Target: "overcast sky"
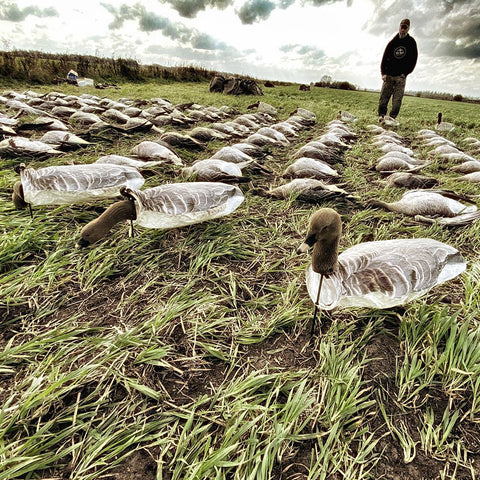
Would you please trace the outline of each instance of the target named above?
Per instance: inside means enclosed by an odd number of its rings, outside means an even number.
[[[143,64],[158,64],[168,66],[192,65],[208,69],[252,76],[258,79],[280,80],[306,83],[318,81],[326,74],[336,80],[346,80],[360,88],[379,89],[381,82],[379,65],[386,44],[397,33],[399,21],[407,16],[411,21],[410,33],[416,40],[420,51],[417,67],[407,80],[407,90],[445,92],[480,98],[480,0],[191,0],[60,0],[24,1],[0,0],[0,50],[39,50],[51,53],[76,53],[106,57],[134,59]]]

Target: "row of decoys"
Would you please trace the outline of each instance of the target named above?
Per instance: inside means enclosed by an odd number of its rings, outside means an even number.
[[[340,216],[333,209],[320,209],[311,219],[305,243],[299,248],[300,252],[313,247],[312,263],[307,270],[306,282],[309,293],[316,307],[327,310],[339,306],[354,307],[387,308],[406,303],[426,293],[433,287],[456,276],[465,270],[465,261],[456,249],[435,240],[426,238],[389,240],[382,242],[369,242],[354,246],[339,255],[338,250],[342,230]],[[134,221],[147,228],[171,228],[190,224],[229,214],[243,202],[244,196],[238,187],[222,183],[210,182],[194,182],[192,183],[169,184],[141,191],[138,186],[124,185],[119,189],[124,199],[112,205],[99,217],[83,228],[80,243],[86,245],[102,239],[117,222],[125,220]],[[323,138],[339,149],[347,148],[347,130],[340,124],[332,125],[328,128],[345,131],[345,137],[337,145],[332,138]],[[138,172],[136,167],[121,165],[122,168]],[[295,182],[319,179],[308,178],[295,178]],[[101,167],[103,163],[99,162],[94,167]],[[28,169],[22,168],[24,176]],[[144,181],[137,177],[136,181]]]
[[[21,181],[16,183],[12,197],[15,205],[20,208],[30,205],[59,204],[85,202],[129,192],[131,203],[133,198],[137,209],[142,209],[140,202],[148,200],[148,209],[157,206],[170,221],[145,222],[143,215],[129,213],[126,218],[136,221],[140,225],[152,228],[171,228],[175,223],[175,217],[179,220],[178,226],[224,215],[234,210],[241,202],[233,202],[234,207],[225,207],[224,203],[233,204],[228,199],[232,190],[236,199],[244,197],[236,186],[233,190],[229,185],[200,183],[194,184],[171,184],[162,189],[158,188],[139,191],[145,180],[138,171],[139,163],[152,165],[165,160],[167,155],[174,155],[167,147],[151,141],[157,150],[161,149],[162,153],[160,157],[142,154],[136,146],[131,152],[142,160],[116,155],[102,156],[94,164],[53,166],[36,170],[23,166],[19,169]],[[300,109],[285,122],[278,122],[277,126],[283,127],[287,130],[304,128],[314,122],[313,114],[303,109]],[[116,205],[102,216],[102,221],[92,223],[105,233],[109,231],[101,225],[111,225],[114,217],[116,223],[122,219],[118,212],[125,212]],[[253,158],[243,152],[240,144],[229,148],[248,160],[240,164],[211,158],[211,162],[222,163],[238,169],[253,162]],[[258,151],[258,145],[248,143],[248,136],[244,143],[245,151]],[[174,157],[169,159],[172,163],[183,164],[179,158]],[[189,217],[188,223],[181,219],[181,215]],[[145,158],[154,158],[146,163]],[[191,209],[191,213],[186,210],[186,205]],[[271,132],[262,131],[267,135]],[[214,181],[214,177],[207,180]]]
[[[11,91],[0,97],[0,105],[15,113],[14,118],[5,114],[0,114],[0,125],[4,125],[5,129],[0,134],[7,135],[6,141],[0,143],[0,153],[16,155],[21,154],[32,155],[57,154],[59,145],[61,150],[87,144],[86,140],[82,142],[71,136],[80,131],[84,137],[86,133],[96,132],[111,128],[124,133],[153,130],[165,134],[164,142],[173,146],[180,142],[189,141],[190,148],[204,149],[205,145],[193,138],[165,131],[157,125],[191,126],[199,121],[222,122],[239,112],[229,107],[206,107],[192,103],[175,106],[163,99],[151,99],[147,108],[137,108],[132,100],[115,101],[85,94],[79,96],[62,94],[55,92],[44,95],[27,92],[21,94]],[[32,142],[42,142],[51,147],[26,142],[25,131],[55,131],[44,138],[27,138]],[[21,123],[17,117],[25,114],[36,116],[33,122]],[[66,134],[60,132],[71,132]]]
[[[461,226],[469,224],[479,219],[480,215],[474,201],[466,196],[451,191],[435,188],[439,184],[436,178],[416,174],[416,172],[430,163],[416,156],[413,150],[405,146],[406,140],[395,132],[386,130],[381,127],[371,125],[370,129],[374,134],[373,146],[380,147],[383,151],[390,150],[381,157],[376,166],[376,170],[383,174],[387,173],[391,174],[386,180],[386,186],[406,187],[414,190],[404,192],[401,198],[395,201],[385,201],[378,199],[371,199],[367,204],[372,207],[384,209],[413,217],[417,221],[425,223],[436,223],[452,226]],[[450,148],[453,143],[432,130],[422,129],[417,135],[417,139],[423,142],[423,146],[430,146],[436,149],[435,154],[441,154],[440,148],[446,146]]]
[[[466,181],[474,183],[480,182],[480,161],[472,155],[468,154],[453,141],[446,138],[442,135],[429,129],[422,129],[417,133],[417,137],[423,147],[430,148],[430,154],[435,157],[447,162],[451,162],[456,164],[450,169],[454,172],[464,174],[456,179],[460,181]],[[467,147],[471,145],[480,144],[476,138],[469,137],[463,140]]]

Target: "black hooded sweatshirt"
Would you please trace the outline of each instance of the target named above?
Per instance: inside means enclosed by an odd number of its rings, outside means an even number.
[[[381,74],[383,75],[398,76],[402,74],[406,76],[412,72],[415,67],[417,61],[418,53],[416,42],[408,33],[402,40],[398,33],[387,45],[381,63]]]

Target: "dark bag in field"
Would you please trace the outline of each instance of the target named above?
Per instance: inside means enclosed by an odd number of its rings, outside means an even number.
[[[254,80],[237,78],[233,77],[226,78],[220,75],[217,75],[211,79],[209,88],[210,92],[222,92],[229,95],[264,95],[261,89]]]

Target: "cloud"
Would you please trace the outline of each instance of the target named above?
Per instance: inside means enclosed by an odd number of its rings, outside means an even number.
[[[42,9],[36,6],[28,6],[22,9],[21,9],[15,4],[8,2],[0,2],[0,20],[4,20],[14,22],[20,22],[24,20],[28,15],[36,16],[41,18],[46,17],[51,17],[58,16],[58,13],[56,9],[52,7],[49,7]]]
[[[166,37],[185,45],[190,45],[193,49],[204,50],[217,50],[224,51],[230,48],[226,43],[222,42],[207,34],[186,26],[178,22],[174,22],[166,17],[160,16],[146,10],[142,5],[138,4],[131,6],[123,5],[117,8],[110,4],[102,3],[101,5],[114,16],[114,20],[110,23],[109,28],[113,30],[121,28],[126,20],[130,20],[137,21],[140,30],[144,32],[149,32],[160,31]]]
[[[369,22],[367,27],[371,33],[384,33],[394,35],[397,31],[399,21],[407,16],[412,21],[411,34],[417,41],[419,48],[420,55],[436,57],[458,57],[470,59],[480,59],[480,9],[477,0],[423,0],[387,3],[382,0],[374,0],[375,6],[375,14]]]
[[[329,4],[333,4],[343,0],[305,0],[304,2],[305,4],[314,6],[319,7]],[[347,0],[346,3],[349,8],[352,4],[352,0]]]
[[[221,10],[233,4],[233,0],[164,0],[164,3],[168,3],[174,9],[182,16],[188,18],[195,18],[198,12],[205,10],[209,7],[221,9]]]
[[[289,61],[300,61],[304,66],[312,68],[313,67],[317,68],[325,63],[328,59],[328,58],[323,50],[318,48],[319,47],[297,44],[288,44],[280,47],[280,51],[286,54]]]
[[[277,6],[275,3],[269,0],[247,0],[237,12],[240,19],[243,24],[252,24],[261,20],[267,20],[271,13]]]
[[[288,8],[297,2],[297,0],[277,0],[276,2],[271,0],[247,0],[240,8],[240,9],[236,12],[243,24],[252,24],[256,22],[267,20],[272,12],[277,8],[284,9]],[[301,5],[310,5],[316,7],[320,7],[329,4],[337,3],[344,0],[305,0],[301,1]],[[347,6],[351,6],[353,0],[347,0]]]

